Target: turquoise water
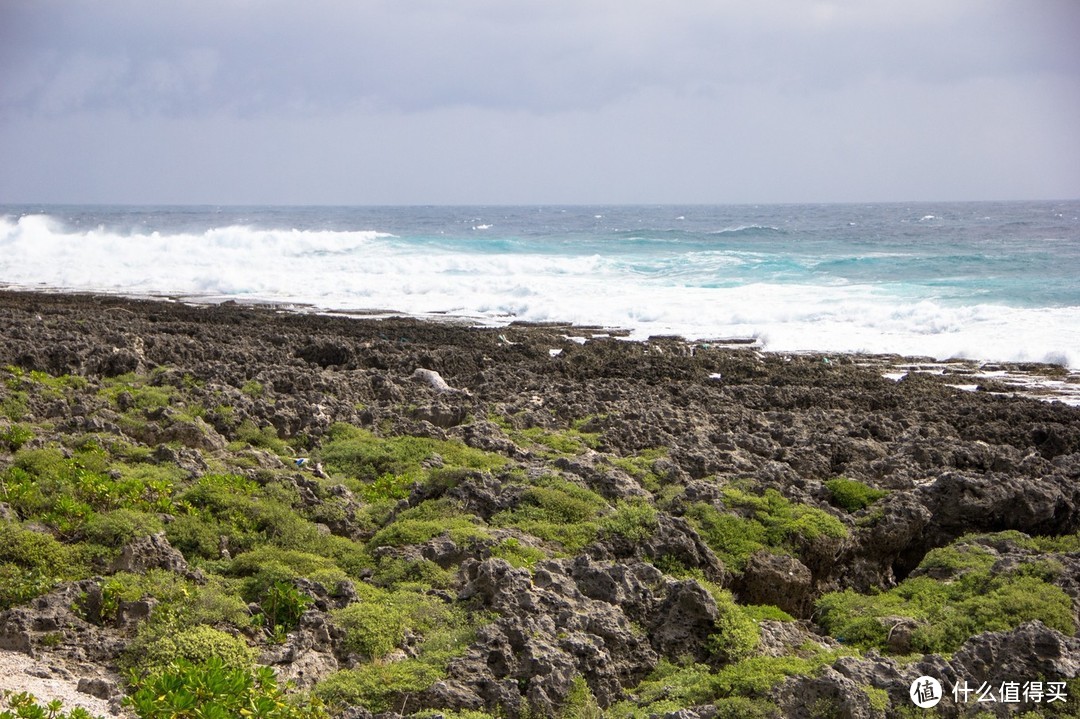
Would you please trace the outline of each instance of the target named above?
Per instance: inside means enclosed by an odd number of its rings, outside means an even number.
[[[639,335],[676,332],[690,337],[755,336],[769,349],[859,350],[992,359],[1052,360],[1076,365],[1080,356],[1080,201],[999,203],[920,203],[863,205],[531,207],[0,207],[0,282],[20,286],[302,302],[333,309],[373,309],[461,315],[478,321],[555,320],[627,328]]]

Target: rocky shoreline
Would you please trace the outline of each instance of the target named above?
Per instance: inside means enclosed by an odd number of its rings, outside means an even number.
[[[268,665],[341,716],[440,714],[447,716],[903,717],[916,710],[908,689],[919,676],[936,677],[945,689],[939,715],[1075,712],[1080,695],[1080,408],[1020,396],[1000,374],[1039,376],[1072,387],[1068,373],[1050,366],[1002,367],[973,380],[978,391],[958,390],[957,371],[916,371],[925,361],[852,356],[780,355],[667,337],[632,343],[583,328],[516,325],[486,329],[404,318],[354,319],[234,305],[201,305],[97,296],[0,292],[0,513],[2,517],[0,647],[59,664],[121,712],[122,671],[150,674],[179,656],[197,662],[213,656]],[[1066,694],[1068,701],[956,701],[952,687],[987,683],[1000,692],[1035,681]],[[177,630],[203,633],[189,644],[164,641]]]

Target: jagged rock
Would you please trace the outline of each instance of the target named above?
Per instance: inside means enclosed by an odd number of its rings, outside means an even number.
[[[1025,678],[1070,679],[1080,676],[1080,639],[1067,636],[1058,631],[1047,627],[1038,620],[1024,624],[1009,632],[994,632],[981,634],[968,640],[953,656],[951,663],[958,675],[978,682],[999,680],[1003,678]]]
[[[478,562],[470,559],[461,566],[465,581],[461,595],[497,612],[500,618],[481,630],[477,641],[466,656],[451,662],[450,678],[482,685],[489,692],[478,691],[487,706],[528,704],[541,712],[552,713],[564,700],[574,676],[583,675],[601,706],[607,706],[620,696],[622,689],[641,679],[655,665],[657,658],[646,637],[639,636],[627,616],[616,605],[584,596],[567,570],[574,571],[566,561],[548,561],[537,565],[533,576],[497,558]],[[692,603],[675,601],[672,607]]]
[[[161,464],[169,464],[177,466],[184,470],[192,478],[197,477],[210,471],[210,467],[197,449],[193,449],[189,447],[172,448],[167,445],[158,445],[153,454],[154,460]]]
[[[649,630],[650,641],[659,652],[668,656],[690,656],[699,661],[705,660],[708,654],[705,644],[709,635],[714,632],[718,611],[715,601],[706,589],[695,581],[689,580],[670,586],[665,600],[658,609],[654,623]]]
[[[875,719],[882,715],[871,707],[869,696],[854,682],[830,667],[825,667],[819,675],[812,677],[799,676],[787,679],[771,694],[786,718],[793,719],[814,719],[825,716],[837,719]]]
[[[764,604],[776,606],[797,617],[807,616],[812,600],[812,576],[810,570],[797,559],[788,555],[780,555],[765,551],[759,551],[752,554],[738,582],[739,598],[747,604]]]
[[[463,423],[468,413],[465,407],[458,405],[450,405],[442,403],[435,403],[417,408],[413,413],[416,418],[428,422],[437,427],[446,429],[457,426]]]
[[[114,681],[100,677],[84,677],[78,680],[77,691],[106,700],[123,693]]]
[[[140,573],[152,568],[163,569],[179,573],[187,573],[188,565],[182,554],[170,545],[164,533],[159,533],[133,540],[123,547],[121,554],[113,563],[111,568],[113,572],[123,571]]]

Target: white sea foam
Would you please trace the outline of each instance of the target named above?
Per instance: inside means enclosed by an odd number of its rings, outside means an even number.
[[[626,256],[482,251],[448,243],[419,249],[387,232],[268,230],[232,225],[189,234],[120,233],[101,228],[70,230],[47,216],[0,217],[0,282],[11,285],[146,294],[192,295],[307,303],[330,309],[373,308],[420,314],[439,312],[495,321],[511,318],[627,328],[638,338],[654,334],[680,334],[689,338],[757,337],[771,350],[863,351],[1008,361],[1051,361],[1080,368],[1080,307],[1021,308],[987,304],[954,305],[938,299],[904,294],[881,284],[749,282],[712,288],[685,276],[684,268],[738,267],[756,261],[753,253],[685,252],[666,270]]]

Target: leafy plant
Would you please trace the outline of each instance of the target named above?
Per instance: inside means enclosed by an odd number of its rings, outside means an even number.
[[[217,657],[201,663],[195,663],[181,659],[143,676],[134,675],[130,677],[134,691],[124,699],[125,706],[130,707],[140,719],[234,719],[238,717],[249,717],[253,719],[328,719],[328,714],[320,701],[288,697],[278,685],[274,671],[266,666],[251,670],[229,665]]]
[[[0,446],[11,451],[17,451],[34,437],[33,431],[28,425],[20,423],[15,423],[4,426],[0,426]]]
[[[283,581],[276,581],[266,589],[259,602],[260,614],[264,626],[269,634],[273,637],[280,637],[281,634],[297,627],[301,616],[313,600],[290,583]]]
[[[198,665],[214,660],[220,662],[222,666],[247,672],[253,665],[256,653],[242,638],[204,624],[183,625],[174,617],[142,623],[135,638],[126,648],[123,664],[140,674],[161,674],[177,662],[187,662]]]
[[[42,704],[38,698],[28,692],[15,692],[4,689],[2,697],[3,701],[0,707],[0,719],[104,719],[99,716],[95,718],[85,709],[79,706],[65,712],[62,700],[55,700]]]

